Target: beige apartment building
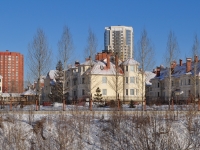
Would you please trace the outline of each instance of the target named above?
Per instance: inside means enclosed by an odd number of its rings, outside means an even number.
[[[198,61],[198,57],[196,55],[194,61],[190,58],[186,58],[186,62],[184,64],[182,60],[180,60],[178,65],[176,62],[172,62],[171,67],[171,74],[172,72],[171,79],[171,90],[169,90],[169,69],[170,68],[158,67],[154,70],[154,73],[156,73],[156,76],[149,81],[153,84],[149,87],[150,89],[148,94],[149,96],[149,100],[157,100],[155,99],[161,100],[168,101],[171,96],[175,99],[175,102],[178,98],[178,101],[185,101],[185,102],[193,100],[199,98],[200,90],[200,61]],[[196,83],[195,80],[195,73],[196,75]],[[196,96],[195,93],[195,88],[196,90]],[[171,93],[168,92],[172,91],[171,92]]]
[[[139,63],[131,58],[124,61],[117,60],[119,59],[110,53],[104,52],[96,54],[96,60],[87,59],[84,63],[75,62],[75,66],[69,68],[66,72],[66,90],[67,96],[69,100],[84,100],[92,96],[93,98],[96,93],[96,90],[99,86],[103,99],[107,101],[112,100],[116,100],[116,96],[120,95],[119,96],[120,100],[129,101],[131,100],[136,101],[142,101],[141,77],[141,73],[138,68]],[[144,92],[143,95],[144,97]]]
[[[134,38],[133,29],[132,27],[124,26],[112,26],[108,27],[105,27],[104,38],[104,44],[105,50],[111,51],[111,52],[120,54],[120,58],[122,61],[126,60],[130,58],[133,58],[133,44]]]

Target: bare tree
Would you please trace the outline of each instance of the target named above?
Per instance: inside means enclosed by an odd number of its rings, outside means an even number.
[[[91,29],[90,27],[88,31],[87,44],[85,50],[85,56],[87,59],[89,55],[89,57],[88,62],[89,60],[89,66],[88,81],[88,93],[87,93],[89,97],[91,97],[91,93],[92,87],[91,88],[92,83],[91,85],[93,79],[91,79],[95,77],[94,75],[93,77],[91,73],[92,69],[92,68],[94,64],[93,60],[94,60],[97,49],[97,40],[96,36],[92,30]]]
[[[97,45],[98,47],[97,39],[95,34],[91,29],[90,27],[88,31],[87,44],[85,50],[86,59],[89,55],[93,61],[95,56],[95,55],[97,51]]]
[[[74,47],[73,45],[73,41],[71,33],[69,27],[65,25],[63,29],[63,32],[61,38],[58,43],[58,53],[59,61],[60,59],[62,63],[64,68],[64,73],[63,88],[63,98],[64,100],[65,89],[66,91],[65,86],[66,88],[65,83],[65,71],[67,68],[67,64],[73,52]]]
[[[192,52],[194,59],[193,58],[194,62],[194,75],[193,79],[194,87],[194,97],[196,101],[197,94],[196,91],[196,86],[197,88],[196,84],[197,76],[196,78],[197,74],[197,70],[198,60],[196,60],[196,57],[200,56],[199,55],[199,42],[197,34],[196,34],[194,38],[194,42],[192,48]]]
[[[145,90],[144,92],[145,87],[143,86],[145,86],[144,81],[145,83],[145,70],[149,70],[153,68],[154,62],[154,50],[151,42],[149,38],[148,39],[147,31],[144,29],[141,34],[141,37],[138,43],[138,60],[140,64],[141,68],[142,78],[141,77],[142,82],[141,86],[142,92],[142,104],[143,106],[144,97],[144,96]],[[143,108],[142,106],[142,111],[143,109]]]
[[[64,70],[66,70],[67,64],[72,54],[74,49],[72,36],[70,31],[69,27],[65,25],[63,29],[63,32],[61,38],[58,43],[58,56],[60,61],[61,59],[62,65],[63,63]]]
[[[52,52],[48,45],[47,39],[45,34],[43,30],[39,28],[39,30],[38,28],[36,34],[33,38],[33,40],[30,44],[29,42],[28,49],[27,62],[30,75],[34,78],[32,79],[37,79],[38,83],[38,89],[39,95],[41,94],[40,79],[41,75],[42,75],[46,74],[49,70],[51,65],[51,56]],[[40,95],[39,97],[39,102],[40,100]]]
[[[170,105],[170,101],[172,94],[171,88],[172,82],[171,75],[173,70],[171,69],[172,67],[171,68],[172,64],[172,61],[176,60],[176,59],[178,55],[179,49],[178,50],[178,45],[175,34],[173,33],[175,32],[170,31],[168,38],[167,45],[166,54],[164,56],[165,61],[166,65],[168,68],[169,84],[168,89],[169,95],[168,93],[169,99],[169,107]]]

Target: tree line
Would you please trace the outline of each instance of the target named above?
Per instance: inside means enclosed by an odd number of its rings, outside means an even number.
[[[44,31],[39,28],[36,33],[33,37],[32,41],[28,45],[28,53],[27,58],[28,72],[27,72],[29,80],[33,79],[37,80],[38,84],[41,76],[46,74],[50,69],[52,61],[52,51],[48,44],[47,38]],[[154,67],[155,63],[155,50],[154,46],[145,29],[143,29],[139,40],[137,44],[137,52],[136,59],[140,64],[140,68],[142,75],[142,83],[146,82],[145,81],[145,71],[150,70]],[[58,42],[58,59],[63,65],[63,69],[66,70],[68,62],[74,51],[74,47],[72,35],[69,27],[64,25],[62,34],[60,39]],[[171,69],[170,69],[172,61],[176,60],[179,53],[178,43],[174,32],[170,30],[166,46],[166,50],[164,54],[165,64],[169,69],[168,71],[169,79],[169,85],[168,90],[171,94]],[[90,56],[93,60],[97,51],[98,42],[95,33],[89,28],[88,32],[87,43],[86,47],[84,51],[86,57]],[[195,34],[194,39],[194,43],[192,47],[192,56],[199,56],[199,42],[197,34]],[[142,84],[140,88],[142,89],[142,96],[144,92],[145,94],[144,88],[145,84]],[[38,93],[41,93],[40,83],[38,89],[39,89]],[[197,72],[197,66],[195,65],[194,71]],[[194,82],[196,82],[196,76],[194,76]],[[142,97],[142,101],[144,101],[145,97]],[[196,95],[196,89],[195,91],[195,97]],[[171,95],[169,99],[170,102]],[[196,83],[195,86],[196,88]]]

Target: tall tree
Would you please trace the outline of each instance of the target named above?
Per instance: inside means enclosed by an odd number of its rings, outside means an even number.
[[[71,33],[69,27],[65,25],[63,28],[63,32],[60,39],[58,43],[58,56],[60,61],[62,62],[64,69],[65,70],[67,66],[67,64],[73,52],[74,47],[73,45],[73,41]]]
[[[121,95],[123,95],[123,88],[124,84],[123,77],[122,73],[119,72],[122,72],[118,64],[119,64],[119,54],[117,52],[113,55],[115,55],[115,66],[114,71],[115,69],[115,75],[111,77],[109,81],[108,82],[109,86],[114,90],[115,94],[115,100],[118,100],[119,93]]]
[[[63,28],[63,32],[61,38],[58,43],[58,56],[60,60],[64,66],[63,65],[64,69],[63,67],[64,74],[63,87],[63,96],[64,96],[66,88],[64,87],[66,87],[65,82],[66,77],[65,75],[65,71],[67,68],[67,64],[73,53],[74,48],[73,43],[73,41],[71,33],[69,27],[65,25]],[[64,97],[63,98],[64,100]]]
[[[194,42],[192,47],[192,51],[194,63],[194,75],[193,79],[194,87],[194,95],[195,101],[197,96],[196,89],[197,85],[196,84],[197,76],[196,78],[197,75],[198,61],[196,61],[196,57],[200,56],[199,55],[199,42],[197,34],[194,36]]]
[[[168,84],[169,82],[168,90],[169,94],[168,92],[169,100],[169,107],[170,105],[170,100],[172,96],[172,89],[171,91],[172,83],[172,78],[171,80],[172,71],[173,71],[171,67],[172,65],[172,61],[176,60],[179,52],[177,40],[175,35],[174,32],[170,31],[168,38],[166,52],[164,56],[166,65],[168,68],[168,77],[169,81]]]
[[[155,62],[153,61],[155,60],[154,57],[154,50],[151,42],[149,38],[148,37],[147,31],[144,29],[141,34],[140,41],[139,39],[138,46],[138,54],[137,58],[139,63],[140,63],[141,69],[142,79],[141,77],[142,82],[141,87],[142,93],[141,91],[142,95],[142,109],[143,111],[143,106],[145,91],[145,72],[146,70],[150,70],[152,69]]]
[[[93,61],[95,56],[95,55],[97,51],[97,45],[98,47],[97,39],[95,34],[91,29],[90,27],[88,31],[87,44],[85,50],[86,59],[89,55]]]
[[[33,38],[33,40],[28,46],[28,53],[27,57],[28,71],[32,77],[33,79],[37,79],[38,83],[38,89],[39,95],[41,94],[40,79],[41,76],[46,74],[49,70],[51,65],[51,56],[52,52],[48,45],[47,39],[45,34],[43,30],[39,28],[39,30],[38,28],[36,34]],[[40,95],[39,97],[39,102],[40,100]]]
[[[92,85],[91,83],[93,79],[92,78],[96,77],[94,76],[92,77],[91,73],[93,65],[94,64],[92,60],[94,60],[95,54],[97,50],[97,40],[96,36],[93,31],[89,28],[88,32],[87,43],[85,50],[85,56],[87,59],[89,55],[89,65],[90,70],[88,74],[88,95],[90,92],[90,95],[87,96],[91,96],[91,91],[92,89],[91,85]]]

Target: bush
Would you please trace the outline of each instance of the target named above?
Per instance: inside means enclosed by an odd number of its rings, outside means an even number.
[[[131,100],[129,106],[129,108],[135,108],[135,104],[133,100]]]

